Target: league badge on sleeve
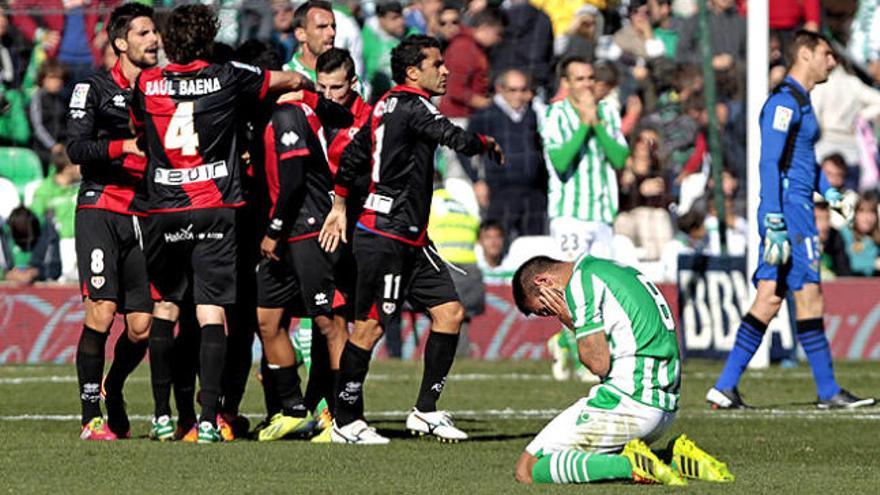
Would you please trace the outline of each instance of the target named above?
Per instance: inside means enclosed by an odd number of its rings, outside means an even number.
[[[69,105],[70,108],[79,109],[84,109],[86,104],[86,99],[90,88],[90,84],[86,83],[79,83],[75,85],[73,90]]]
[[[784,132],[788,131],[793,115],[793,110],[790,108],[781,105],[776,107],[772,125],[773,129]]]

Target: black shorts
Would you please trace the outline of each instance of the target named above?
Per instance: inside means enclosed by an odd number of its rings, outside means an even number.
[[[316,237],[287,243],[279,255],[280,261],[261,260],[257,268],[257,292],[258,306],[265,308],[287,308],[293,316],[313,317],[332,314],[345,306],[346,297],[351,291],[350,277],[345,274],[353,272],[351,266],[341,262],[345,257],[344,247],[333,253],[327,253],[322,250]]]
[[[405,299],[417,310],[425,310],[447,302],[460,301],[446,264],[433,250],[433,244],[423,247],[414,246],[359,229],[354,234],[353,246],[354,256],[357,266],[357,275],[355,295],[355,320],[375,319],[385,326],[387,321],[399,313]]]
[[[150,292],[146,261],[142,247],[141,219],[132,215],[126,215],[105,210],[88,208],[77,209],[75,217],[75,248],[77,256],[80,285],[83,296],[95,300],[116,300],[119,312],[153,312],[153,303]]]
[[[237,244],[235,224],[235,210],[230,208],[217,208],[155,214],[150,216],[147,223],[146,250],[148,271],[156,299],[180,303],[191,292],[194,304],[227,306],[236,303],[237,263]]]

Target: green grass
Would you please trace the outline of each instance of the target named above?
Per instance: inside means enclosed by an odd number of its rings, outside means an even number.
[[[826,493],[840,494],[876,493],[880,480],[878,440],[880,436],[880,407],[854,412],[818,412],[813,408],[814,392],[808,368],[749,372],[742,384],[747,400],[763,409],[741,413],[708,411],[701,399],[721,365],[689,360],[684,369],[682,409],[667,438],[685,432],[703,447],[728,463],[738,480],[732,485],[714,485],[696,482],[681,490],[614,483],[597,486],[517,486],[512,479],[513,465],[529,440],[554,414],[587,392],[585,385],[547,381],[548,362],[485,362],[463,361],[456,364],[440,405],[458,413],[458,423],[473,436],[470,442],[452,445],[406,437],[402,421],[417,392],[420,367],[417,363],[375,362],[366,388],[367,415],[380,430],[394,439],[388,447],[354,447],[287,441],[270,444],[242,441],[219,445],[161,444],[146,441],[147,420],[133,421],[135,440],[110,443],[83,442],[78,439],[78,405],[73,366],[0,366],[0,492],[17,493],[260,493],[425,494],[572,493],[586,490],[595,493],[773,493]],[[843,363],[836,365],[841,383],[860,394],[880,395],[880,367],[875,363]],[[141,366],[128,386],[129,413],[146,418],[151,409],[147,366]],[[258,420],[263,408],[260,388],[251,382],[242,409]],[[13,419],[23,415],[60,415],[51,419]]]

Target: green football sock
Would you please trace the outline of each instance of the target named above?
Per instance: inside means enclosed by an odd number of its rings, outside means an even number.
[[[302,318],[299,323],[299,327],[296,332],[294,338],[294,345],[301,355],[303,363],[307,372],[311,369],[311,352],[312,330],[312,320],[308,318]]]
[[[630,479],[632,474],[631,464],[627,458],[621,455],[607,454],[596,454],[570,450],[558,452],[540,457],[537,463],[533,466],[532,477],[534,483],[554,483],[558,484],[573,483],[584,483],[617,479]]]

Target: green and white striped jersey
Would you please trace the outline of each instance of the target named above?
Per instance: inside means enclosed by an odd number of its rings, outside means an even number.
[[[584,126],[571,102],[567,98],[549,106],[544,120],[540,128],[549,175],[548,213],[550,218],[570,217],[585,221],[592,221],[612,224],[618,211],[618,189],[615,172],[594,130],[587,130],[585,140],[580,140]],[[598,103],[597,110],[600,124],[611,138],[622,146],[627,146],[621,127],[619,106],[614,98],[605,98]],[[573,158],[568,164],[553,163],[554,152],[571,147]]]
[[[680,359],[674,319],[668,304],[655,285],[637,270],[614,262],[584,255],[575,264],[574,271],[564,293],[575,329],[577,339],[604,330],[608,343],[611,357],[610,373],[602,382],[641,403],[668,411],[677,411],[679,399],[680,375]]]

